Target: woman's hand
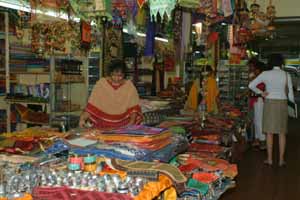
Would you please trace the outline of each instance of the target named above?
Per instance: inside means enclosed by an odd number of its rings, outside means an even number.
[[[264,92],[260,95],[263,95],[261,96],[265,98],[270,94],[268,92]]]
[[[130,115],[130,120],[128,124],[128,126],[133,125],[135,125],[136,121],[137,114],[135,113],[134,113]]]
[[[79,126],[80,128],[84,128],[87,120],[89,119],[90,115],[89,113],[84,111],[81,115],[80,117]]]

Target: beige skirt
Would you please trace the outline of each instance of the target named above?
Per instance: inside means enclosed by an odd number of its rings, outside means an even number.
[[[282,100],[266,99],[264,103],[263,116],[263,131],[264,133],[283,134],[287,134],[288,122],[288,109],[287,100]]]

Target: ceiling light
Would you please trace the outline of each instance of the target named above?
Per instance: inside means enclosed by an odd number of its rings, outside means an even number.
[[[163,38],[159,37],[155,37],[155,40],[163,42],[168,42],[168,39]],[[137,35],[141,37],[146,37],[146,34],[145,33],[137,32]],[[123,27],[123,32],[126,33],[128,33],[128,29],[124,28]]]

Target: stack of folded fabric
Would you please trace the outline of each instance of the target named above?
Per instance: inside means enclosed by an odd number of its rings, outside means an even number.
[[[31,110],[27,107],[22,105],[23,104],[16,104],[16,109],[20,116],[22,122],[30,123],[31,124],[44,125],[49,123],[49,114],[48,114],[44,112],[36,112]]]
[[[85,137],[99,140],[108,144],[120,143],[133,145],[140,148],[150,150],[157,150],[163,148],[171,143],[171,132],[166,129],[156,128],[144,126],[131,126],[129,127],[111,130],[99,130],[96,135],[95,132],[89,133]]]
[[[192,153],[180,154],[173,163],[175,163],[183,174],[190,178],[188,180],[186,184],[186,190],[181,194],[179,199],[183,199],[196,197],[199,199],[218,199],[226,191],[231,188],[235,186],[234,178],[238,175],[237,165],[231,164],[225,160],[203,155],[199,155]]]
[[[159,100],[153,100],[143,99],[140,101],[140,105],[142,109],[143,113],[148,112],[170,108],[169,104],[171,103],[169,101]]]
[[[49,61],[39,58],[34,54],[32,52],[31,47],[30,45],[26,45],[13,44],[10,48],[10,70],[14,72],[26,72],[31,71],[29,72],[36,71],[34,72],[39,71],[37,72],[44,71],[49,71]]]
[[[69,141],[60,141],[51,148],[46,151],[51,154],[64,150],[68,150],[80,155],[85,154],[92,154],[112,158],[117,158],[125,160],[140,160],[149,161],[158,160],[167,162],[180,153],[181,153],[187,149],[188,142],[184,136],[172,134],[168,129],[155,128],[144,126],[128,126],[130,127],[112,130],[87,130],[82,132],[83,138],[80,140],[91,141],[91,145],[86,146],[76,145]]]
[[[0,152],[3,152],[13,154],[31,154],[40,152],[44,150],[44,148],[48,147],[48,146],[52,145],[54,139],[57,138],[63,138],[67,137],[67,134],[59,133],[52,129],[36,128],[29,128],[22,131],[11,133],[5,133],[1,134],[0,141]]]

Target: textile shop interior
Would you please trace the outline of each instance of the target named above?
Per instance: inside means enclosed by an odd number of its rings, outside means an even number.
[[[270,54],[281,53],[286,60],[284,70],[289,72],[295,97],[299,88],[299,30],[297,14],[300,4],[292,1],[266,0],[64,0],[0,0],[0,200],[20,200],[41,199],[45,200],[98,199],[166,200],[187,199],[212,200],[226,198],[227,192],[234,196],[235,191],[239,191],[239,168],[249,149],[266,150],[265,137],[262,133],[262,115],[254,117],[260,99],[247,87],[252,79],[267,68],[267,59]],[[263,70],[256,74],[258,67]],[[264,156],[265,151],[258,151]]]

